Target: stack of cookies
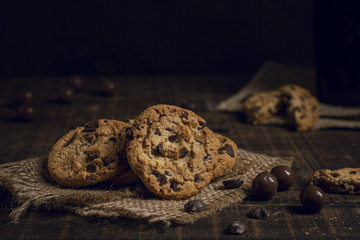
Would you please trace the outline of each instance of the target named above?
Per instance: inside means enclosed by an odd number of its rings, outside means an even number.
[[[297,85],[289,84],[280,87],[279,89],[273,91],[257,93],[246,98],[244,101],[245,114],[247,115],[249,121],[255,123],[261,123],[278,115],[286,116],[291,119],[297,131],[306,131],[311,129],[315,124],[319,117],[319,101],[306,89]]]
[[[61,138],[51,149],[48,159],[48,167],[51,178],[62,186],[75,187],[87,186],[106,181],[113,183],[125,185],[135,183],[141,180],[150,191],[159,196],[166,199],[183,199],[193,196],[203,189],[212,181],[228,173],[235,164],[237,153],[237,145],[227,137],[215,133],[207,127],[206,121],[191,111],[179,107],[168,105],[156,105],[147,109],[129,123],[113,120],[102,119],[97,121],[97,124],[86,124],[71,131]]]

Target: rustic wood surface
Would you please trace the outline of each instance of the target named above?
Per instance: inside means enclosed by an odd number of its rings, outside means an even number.
[[[323,130],[315,132],[297,133],[288,128],[277,126],[255,126],[247,124],[243,115],[233,113],[217,112],[214,108],[217,103],[234,93],[249,80],[250,75],[229,76],[169,76],[149,77],[133,76],[111,77],[117,84],[117,93],[112,97],[103,97],[98,94],[99,77],[84,78],[85,85],[83,90],[70,105],[57,102],[57,89],[66,82],[66,78],[53,78],[3,79],[0,91],[0,124],[0,163],[12,162],[47,154],[53,144],[68,131],[86,122],[100,118],[107,118],[125,120],[134,117],[147,107],[159,103],[163,103],[195,107],[195,111],[207,120],[209,127],[218,132],[220,123],[226,121],[231,124],[231,130],[222,133],[235,141],[240,148],[273,156],[294,156],[295,184],[290,190],[278,193],[269,201],[256,201],[249,199],[225,209],[212,216],[201,220],[191,225],[166,227],[162,225],[150,225],[143,221],[128,219],[113,219],[83,218],[64,211],[47,211],[40,209],[32,209],[16,224],[8,223],[8,215],[17,205],[10,193],[0,188],[0,227],[1,239],[231,239],[240,237],[226,235],[222,232],[228,223],[234,220],[244,221],[247,226],[247,232],[241,238],[254,239],[360,239],[360,196],[327,194],[327,205],[317,214],[307,214],[302,209],[299,198],[300,189],[308,183],[312,172],[320,168],[360,167],[360,132],[356,130]],[[35,105],[37,109],[37,117],[31,122],[18,121],[15,117],[16,108],[13,100],[17,91],[24,88],[32,90],[36,96]],[[265,206],[272,212],[271,217],[265,220],[254,220],[246,217],[247,210],[255,206]]]

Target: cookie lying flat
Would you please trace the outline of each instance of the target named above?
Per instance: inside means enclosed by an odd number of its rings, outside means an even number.
[[[282,96],[280,91],[272,91],[270,92],[264,92],[258,93],[248,97],[244,102],[245,113],[250,121],[255,123],[263,121],[269,119],[283,110],[284,106],[282,100]]]
[[[319,170],[314,173],[312,180],[312,184],[316,185],[323,189],[324,191],[332,193],[360,194],[360,168],[344,168],[342,169],[333,170],[325,169]]]
[[[209,184],[213,177],[214,163],[219,157],[219,142],[212,131],[206,125],[206,121],[193,112],[179,107],[167,105],[156,105],[147,109],[136,118],[132,126],[133,138],[127,145],[127,159],[133,171],[137,174],[148,189],[160,197],[168,199],[183,199],[194,195]]]
[[[284,85],[278,89],[285,98],[284,102],[285,101],[287,105],[286,112],[287,110],[287,115],[293,118],[297,131],[306,131],[311,129],[319,118],[319,103],[317,99],[313,96],[311,94],[307,89],[301,87],[294,84],[290,84],[288,85]]]
[[[97,124],[86,124],[82,127],[78,127],[65,135],[53,146],[49,154],[48,161],[48,168],[51,178],[63,186],[77,187],[91,185],[107,180],[113,177],[126,169],[128,165],[126,159],[125,147],[126,137],[126,131],[131,126],[123,122],[114,120],[101,119],[97,121]]]

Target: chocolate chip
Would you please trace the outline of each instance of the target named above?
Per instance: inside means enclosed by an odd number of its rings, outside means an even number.
[[[77,135],[76,132],[64,145],[63,147],[67,147],[68,146],[72,143],[73,143]]]
[[[36,114],[35,108],[33,106],[27,105],[23,105],[19,107],[17,113],[19,115],[17,115],[20,120],[29,121],[33,120],[35,118]]]
[[[206,204],[201,200],[191,200],[187,202],[184,206],[186,212],[200,212],[204,210],[205,210],[206,206]]]
[[[202,121],[199,121],[199,123],[200,127],[198,129],[200,130],[204,128],[205,126],[206,128],[206,123]]]
[[[90,173],[94,173],[95,172],[97,168],[96,164],[92,163],[89,163],[86,167],[86,171]]]
[[[169,141],[174,142],[177,140],[177,135],[171,135],[173,136],[169,136],[168,140],[169,138]]]
[[[155,176],[157,179],[157,181],[161,184],[159,185],[163,185],[167,183],[167,179],[165,175],[162,174],[155,170],[152,170],[151,174]]]
[[[105,167],[106,166],[107,166],[111,163],[115,161],[116,160],[111,158],[105,157],[101,159],[103,160],[102,161]]]
[[[159,129],[156,129],[154,133],[156,135],[161,136],[162,135]]]
[[[141,130],[141,129],[139,124],[133,124],[133,128],[134,126],[137,130]]]
[[[100,153],[98,152],[100,151],[94,150],[96,151],[91,151],[87,152],[88,158],[90,160],[95,160],[93,159],[98,158]]]
[[[130,127],[126,127],[128,128],[125,128],[125,135],[127,140],[133,140],[133,133],[131,128]]]
[[[32,92],[28,90],[24,90],[20,92],[17,95],[16,99],[16,103],[19,105],[29,105],[33,104],[34,96]]]
[[[74,100],[75,96],[75,91],[72,87],[68,86],[63,86],[59,91],[59,100],[63,102],[64,103],[70,103]]]
[[[158,155],[163,155],[164,153],[163,146],[164,145],[160,144],[156,147],[155,146],[154,153]]]
[[[199,175],[195,175],[194,180],[194,182],[199,183],[203,182],[202,181],[202,180]]]
[[[240,235],[244,233],[247,229],[246,225],[242,222],[238,221],[233,221],[225,228],[224,233],[230,235]]]
[[[356,174],[358,172],[354,171],[352,171],[348,173],[352,174]]]
[[[211,157],[208,153],[203,159],[203,161],[206,161],[211,160]]]
[[[98,126],[99,125],[92,123],[94,122],[87,122],[89,123],[85,123],[83,132],[94,132]]]
[[[83,82],[81,76],[74,74],[75,75],[71,75],[67,81],[67,85],[68,84],[72,87],[77,91],[80,91],[81,90],[83,86]]]
[[[84,134],[83,136],[86,141],[91,144],[95,138],[95,136],[90,134]]]
[[[173,190],[173,191],[178,192],[179,191],[178,187],[178,183],[176,182],[172,182],[170,186]]]
[[[188,119],[188,115],[184,112],[179,116],[182,118]]]
[[[179,153],[179,157],[181,158],[185,157],[188,153],[189,151],[184,147],[180,149]]]
[[[224,186],[225,186],[230,189],[232,189],[240,187],[244,182],[245,181],[239,178],[235,179],[232,179],[223,181]]]
[[[171,132],[175,131],[171,128],[166,128],[167,131]]]
[[[164,171],[165,175],[170,176],[172,176],[172,174],[166,170],[165,169],[165,173]]]
[[[86,175],[86,180],[92,181],[96,181],[97,177],[95,174],[91,174],[87,176]]]
[[[224,151],[225,149],[225,151],[229,156],[234,157],[235,155],[234,156],[234,151],[231,145],[227,144],[225,144],[225,146],[218,149],[218,153],[221,154],[223,150]]]
[[[116,90],[116,86],[114,82],[112,80],[108,79],[104,79],[101,81],[100,90],[101,94],[106,96],[110,96],[114,95]]]
[[[117,142],[117,139],[115,137],[111,137],[109,140],[113,142]]]
[[[259,219],[264,219],[270,216],[270,213],[266,208],[262,207],[255,207],[251,209],[250,209],[248,213],[247,212],[247,216],[250,218]]]

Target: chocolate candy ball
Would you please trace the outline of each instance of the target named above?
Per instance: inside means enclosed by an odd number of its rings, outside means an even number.
[[[278,191],[284,191],[290,188],[294,183],[295,178],[295,174],[293,170],[287,166],[280,165],[275,167],[271,170],[271,173],[274,174],[278,181]]]
[[[271,173],[267,172],[263,172],[263,173],[258,174],[255,178],[252,183],[252,189],[256,197],[260,199],[265,199],[263,200],[270,199],[277,192],[278,184],[277,178]]]
[[[103,79],[101,82],[100,88],[101,94],[106,96],[110,96],[114,95],[116,90],[116,86],[114,82],[112,80],[108,79]]]
[[[17,95],[16,99],[16,103],[19,105],[31,105],[33,103],[34,97],[33,93],[31,91],[27,90],[24,90],[20,92]]]
[[[300,199],[302,204],[305,209],[311,212],[317,212],[323,208],[325,204],[326,201],[325,194],[322,189],[314,185],[306,185],[302,190],[300,194]]]
[[[18,108],[18,118],[21,120],[29,121],[34,119],[34,118],[36,114],[34,107],[29,105],[23,105]]]
[[[78,91],[82,90],[83,86],[83,81],[81,77],[82,76],[80,76],[76,74],[72,75],[71,75],[67,81],[67,84],[72,87],[77,91]]]
[[[68,86],[64,86],[60,88],[59,93],[59,100],[65,103],[70,103],[74,100],[75,96],[75,91],[72,87]]]

